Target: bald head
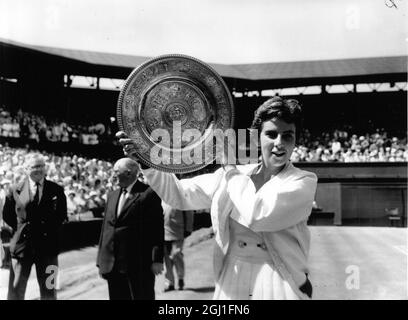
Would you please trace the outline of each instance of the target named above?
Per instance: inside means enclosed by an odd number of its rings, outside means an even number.
[[[129,158],[122,158],[115,162],[113,169],[114,175],[114,176],[117,180],[120,187],[122,188],[126,188],[136,180],[140,169],[138,163],[135,161]]]
[[[139,172],[139,166],[137,162],[129,158],[120,158],[114,165],[114,167],[122,167],[136,174]]]

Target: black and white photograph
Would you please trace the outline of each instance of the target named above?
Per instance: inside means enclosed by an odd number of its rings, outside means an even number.
[[[408,300],[407,175],[408,150],[407,119],[408,4],[406,0],[285,0],[82,0],[0,0],[0,300],[157,300],[157,318],[208,316],[254,315],[250,300]],[[177,307],[179,302],[202,301],[201,307]]]

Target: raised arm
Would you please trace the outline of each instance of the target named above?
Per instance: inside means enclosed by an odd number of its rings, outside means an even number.
[[[227,191],[236,209],[232,217],[242,224],[257,232],[271,232],[278,231],[293,226],[302,221],[307,219],[311,211],[317,184],[317,178],[315,174],[303,171],[299,174],[289,178],[285,179],[279,183],[273,182],[266,185],[257,193],[254,185],[250,177],[241,173],[237,170],[233,170],[227,173],[226,178],[228,182]]]
[[[164,202],[176,209],[183,210],[193,210],[206,209],[211,207],[212,198],[218,186],[225,173],[220,169],[211,174],[206,174],[187,179],[180,180],[173,174],[162,172],[152,168],[145,168],[141,165],[142,172],[148,183]],[[118,131],[116,136],[123,147],[124,154],[129,157],[137,161],[137,146],[132,139],[130,139],[124,131]]]
[[[222,168],[213,173],[201,175],[192,178],[179,180],[174,174],[166,173],[150,168],[151,169],[142,170],[149,184],[156,192],[164,202],[176,209],[183,210],[195,210],[206,209],[211,207],[212,198],[223,176]]]

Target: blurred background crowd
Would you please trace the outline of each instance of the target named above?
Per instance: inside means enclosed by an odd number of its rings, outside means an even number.
[[[368,133],[361,135],[354,134],[351,129],[348,131],[336,129],[329,133],[324,131],[321,135],[313,135],[305,128],[303,135],[298,144],[292,156],[292,162],[388,162],[404,162],[408,160],[408,150],[407,137],[401,137],[391,136],[383,129],[378,129],[374,132]]]
[[[325,132],[313,135],[307,128],[303,130],[301,137],[293,154],[292,162],[403,162],[408,160],[408,151],[407,136],[398,137],[389,135],[385,129],[377,129],[373,132],[356,135],[351,125],[342,130],[334,129],[330,132]],[[7,137],[33,140],[40,144],[42,142],[76,142],[87,145],[95,145],[105,142],[115,142],[111,127],[102,123],[92,124],[88,126],[63,122],[56,119],[51,119],[21,111],[13,114],[4,107],[0,109],[0,137]]]
[[[103,123],[99,123],[91,124],[87,126],[78,124],[67,123],[58,119],[51,119],[43,116],[25,112],[21,110],[13,114],[4,106],[0,108],[0,136],[4,137],[19,138],[23,138],[35,141],[38,143],[46,141],[57,142],[78,142],[83,144],[94,145],[98,144],[111,135]]]

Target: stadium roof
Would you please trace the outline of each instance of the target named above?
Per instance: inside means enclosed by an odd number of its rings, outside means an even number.
[[[362,81],[406,81],[407,71],[407,56],[391,56],[387,57],[378,57],[332,60],[261,63],[253,64],[209,64],[223,77],[229,79],[229,84],[239,89],[260,89],[293,85],[305,85],[339,83]],[[63,60],[71,68],[65,72],[84,72],[83,75],[91,75],[103,77],[117,77],[126,78],[131,70],[150,58],[148,57],[89,51],[30,45],[0,38],[0,76],[3,68],[2,59],[10,60],[12,52],[22,54],[35,54],[41,53],[53,60],[58,59]]]

